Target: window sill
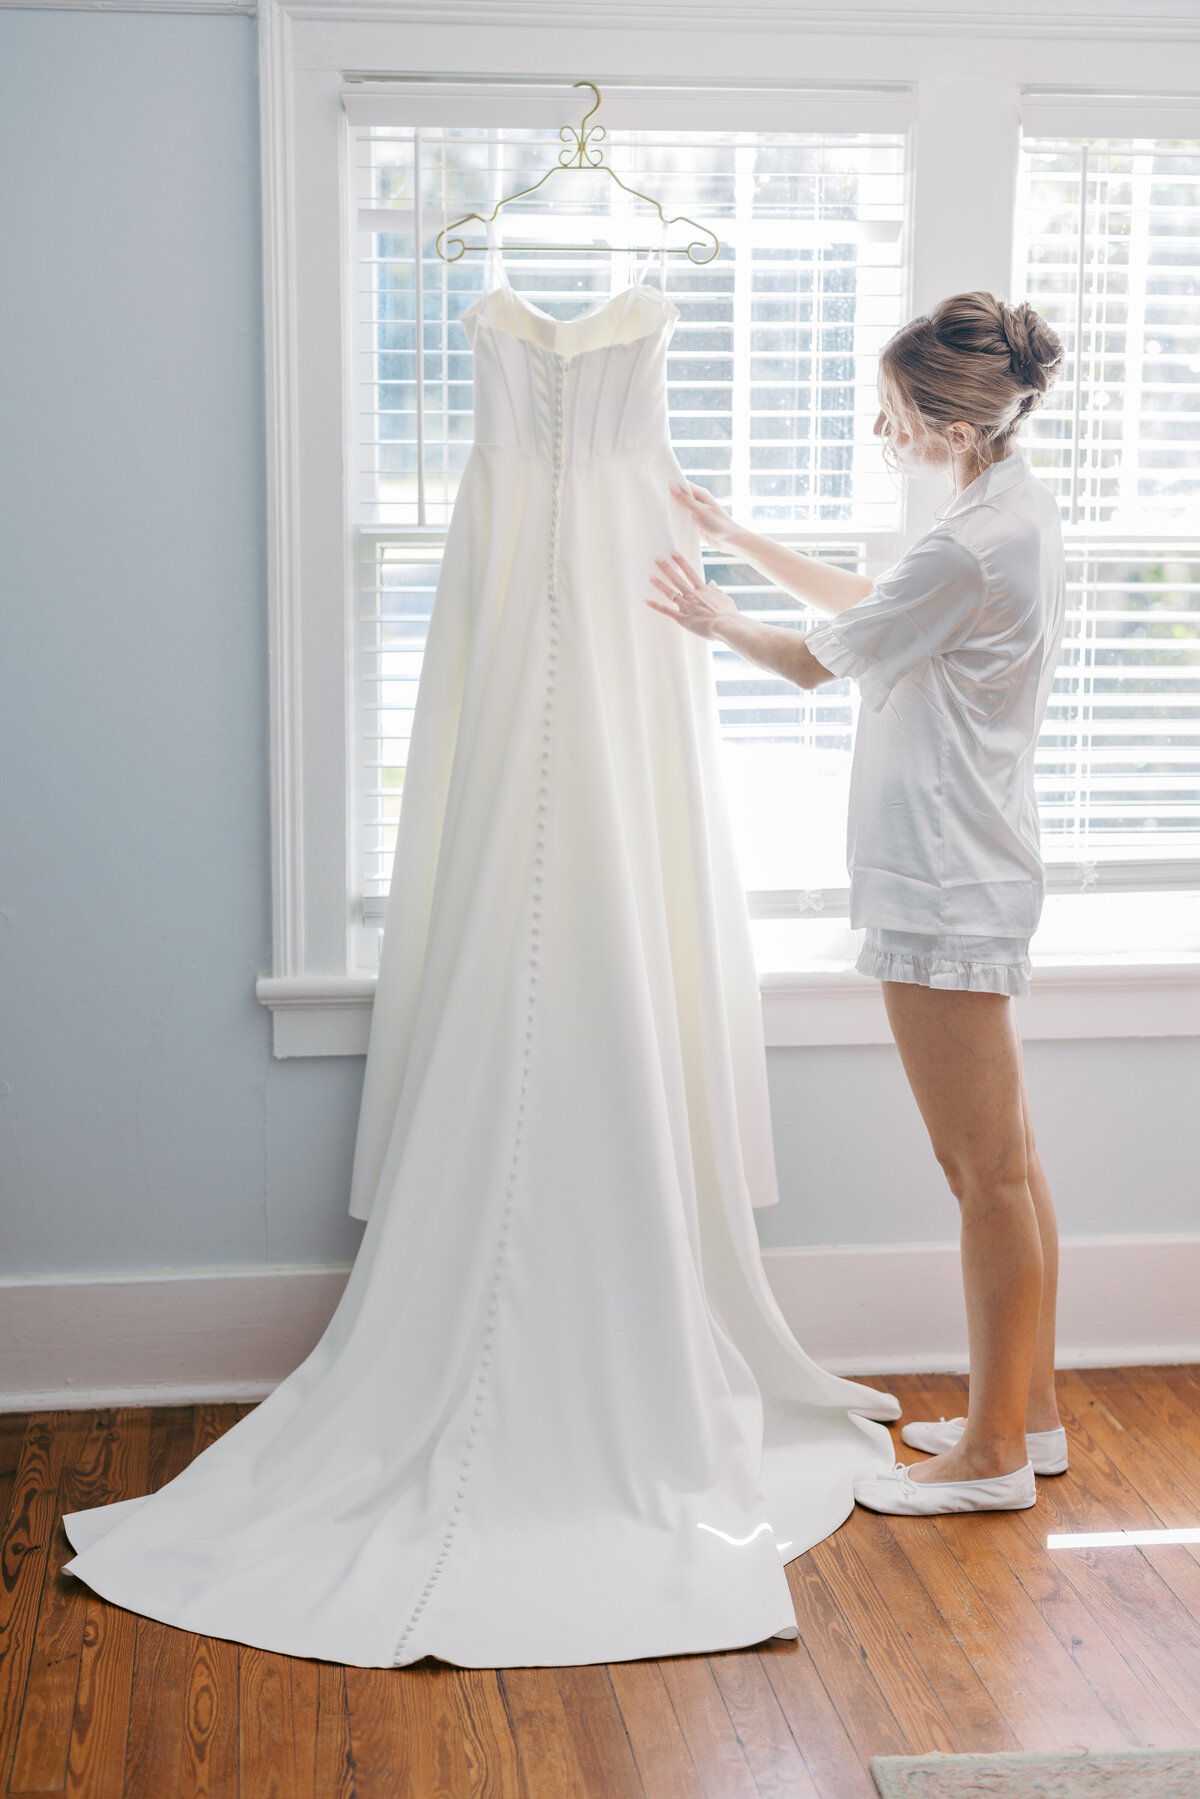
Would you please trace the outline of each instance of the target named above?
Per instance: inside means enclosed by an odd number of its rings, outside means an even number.
[[[1018,1002],[1022,1036],[1026,1041],[1147,1037],[1200,1036],[1200,954],[1171,959],[1092,958],[1035,965],[1030,998]],[[760,976],[766,1043],[771,1048],[891,1043],[879,985],[844,965],[762,972]],[[365,1055],[375,987],[373,976],[262,978],[257,981],[256,996],[272,1012],[274,1052],[277,1057]]]

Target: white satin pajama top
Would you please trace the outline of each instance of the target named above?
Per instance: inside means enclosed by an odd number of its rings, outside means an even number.
[[[1044,887],[1034,782],[1034,751],[1058,660],[1064,620],[1064,561],[1058,505],[1015,450],[964,488],[938,526],[919,539],[864,599],[807,635],[808,648],[825,669],[856,680],[862,697],[852,768],[848,839],[852,925],[913,932],[1028,937],[1039,923]]]

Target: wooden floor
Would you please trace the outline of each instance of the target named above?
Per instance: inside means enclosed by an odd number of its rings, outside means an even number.
[[[1200,1744],[1200,1552],[1190,1546],[1047,1551],[1047,1532],[1200,1524],[1200,1369],[1159,1368],[1064,1374],[1061,1382],[1073,1462],[1068,1476],[1042,1482],[1036,1510],[981,1518],[888,1520],[859,1510],[839,1533],[789,1567],[801,1639],[706,1657],[553,1670],[463,1671],[428,1662],[405,1670],[360,1670],[285,1658],[161,1626],[105,1603],[58,1569],[70,1555],[58,1514],[149,1490],[169,1479],[248,1407],[204,1406],[0,1417],[0,1517],[6,1518],[0,1591],[0,1793],[71,1794],[93,1799],[467,1799],[692,1799],[868,1799],[873,1753]],[[961,1413],[966,1389],[953,1377],[891,1379],[909,1417]]]

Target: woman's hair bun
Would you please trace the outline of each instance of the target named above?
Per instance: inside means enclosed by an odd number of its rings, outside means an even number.
[[[998,306],[1000,327],[1008,346],[1014,376],[1025,386],[1041,395],[1047,390],[1059,368],[1063,355],[1062,342],[1037,311],[1026,301],[1012,307],[1001,301]]]
[[[1040,405],[1063,363],[1063,347],[1054,329],[1026,301],[1011,307],[990,291],[974,290],[949,296],[930,312],[911,321],[885,343],[881,357],[881,385],[898,417],[944,433],[959,421],[975,427],[982,465],[1004,457],[1022,421]]]

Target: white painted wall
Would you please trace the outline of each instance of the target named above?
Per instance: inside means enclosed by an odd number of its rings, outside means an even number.
[[[8,1276],[340,1263],[352,1256],[360,1230],[345,1214],[362,1061],[351,1057],[275,1062],[253,979],[270,964],[262,389],[254,26],[246,17],[1,10],[0,15],[0,343],[3,365],[0,489],[0,748],[5,776],[0,803],[0,1274]],[[1192,1232],[1200,1222],[1200,1038],[1031,1044],[1027,1067],[1048,1166],[1071,1234]],[[890,1048],[772,1050],[770,1065],[784,1203],[759,1218],[769,1245],[928,1243],[952,1236],[955,1222]]]

